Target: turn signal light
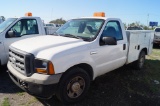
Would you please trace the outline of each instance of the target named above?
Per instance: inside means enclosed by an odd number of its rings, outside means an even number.
[[[35,70],[39,73],[42,73],[47,74],[47,70],[38,68]]]
[[[36,72],[42,74],[46,74],[51,75],[55,74],[54,67],[52,63],[53,62],[48,61],[46,67],[47,68],[36,68]]]
[[[52,63],[50,61],[48,64],[48,70],[49,70],[48,74],[52,75],[55,74],[54,67]]]

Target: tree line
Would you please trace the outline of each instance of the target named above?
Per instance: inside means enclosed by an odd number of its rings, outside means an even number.
[[[58,18],[60,19],[56,19],[49,22],[51,23],[58,24],[65,24],[66,22],[67,21],[62,18]]]
[[[145,30],[153,30],[155,27],[156,26],[152,27],[148,25],[149,26],[147,26],[143,24],[142,24],[139,22],[132,22],[134,23],[130,23],[128,24],[124,23],[125,28],[133,26],[135,26],[143,28]]]
[[[0,19],[4,21],[5,21],[5,17],[4,16],[0,16]]]

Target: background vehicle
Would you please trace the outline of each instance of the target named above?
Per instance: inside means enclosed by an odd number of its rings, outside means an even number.
[[[117,18],[106,18],[100,16],[104,16],[104,13],[95,13],[95,17],[87,17],[83,18],[73,19],[69,21],[56,31],[55,36],[43,36],[27,39],[14,43],[10,46],[8,67],[10,76],[13,81],[20,87],[29,93],[38,97],[45,98],[50,98],[55,93],[62,102],[67,104],[76,102],[84,98],[87,91],[89,89],[90,83],[93,80],[97,77],[122,66],[126,64],[133,63],[136,69],[140,69],[143,67],[145,59],[145,55],[150,54],[152,50],[154,33],[153,31],[125,31],[124,26],[121,20]]]
[[[9,46],[10,44],[19,40],[25,39],[28,38],[42,35],[51,34],[51,33],[46,32],[47,28],[45,29],[40,17],[30,17],[33,15],[30,13],[28,13],[26,17],[16,18],[9,18],[1,24],[0,25],[0,65],[3,65],[7,63],[8,59],[8,54]]]
[[[155,31],[154,38],[154,44],[155,46],[159,46],[160,44],[160,27],[158,27],[153,30]]]
[[[145,30],[141,27],[135,26],[131,26],[126,29],[128,30]]]
[[[49,24],[45,24],[46,32],[50,34],[52,34],[57,31],[60,26],[58,24],[48,23]]]

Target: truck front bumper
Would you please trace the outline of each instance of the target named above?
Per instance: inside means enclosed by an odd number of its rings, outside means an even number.
[[[7,66],[9,71],[8,72],[9,75],[13,82],[22,89],[30,94],[39,98],[47,99],[52,97],[55,93],[56,92],[58,83],[62,75],[63,74],[49,75],[51,76],[47,75],[40,74],[34,73],[38,75],[32,75],[31,77],[27,77],[21,74],[16,70],[12,67],[10,63],[8,63]]]

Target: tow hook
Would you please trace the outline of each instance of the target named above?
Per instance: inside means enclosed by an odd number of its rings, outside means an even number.
[[[28,88],[27,83],[21,80],[19,80],[20,86],[25,87],[23,88]]]

